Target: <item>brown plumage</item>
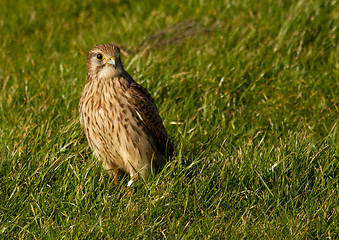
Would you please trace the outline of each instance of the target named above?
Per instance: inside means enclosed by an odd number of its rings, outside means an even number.
[[[145,88],[135,82],[131,76],[124,70],[120,58],[120,51],[117,46],[110,44],[103,44],[95,47],[89,51],[87,61],[87,82],[83,91],[79,104],[80,122],[90,145],[97,159],[102,162],[104,169],[117,180],[118,172],[124,172],[130,175],[131,179],[137,179],[139,176],[143,178],[163,166],[166,162],[167,157],[173,154],[173,148],[161,119],[154,101]]]

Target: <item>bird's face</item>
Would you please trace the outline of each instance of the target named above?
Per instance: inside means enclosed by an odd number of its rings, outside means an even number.
[[[120,52],[119,48],[114,45],[110,44],[103,44],[105,45],[100,45],[93,48],[89,51],[87,61],[87,67],[88,75],[92,77],[99,78],[111,78],[120,75],[123,70],[123,67],[120,60]]]

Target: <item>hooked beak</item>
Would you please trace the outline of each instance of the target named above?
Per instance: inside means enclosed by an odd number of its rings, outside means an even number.
[[[110,57],[108,62],[107,63],[111,65],[115,68],[117,68],[117,66],[116,62],[115,57]]]

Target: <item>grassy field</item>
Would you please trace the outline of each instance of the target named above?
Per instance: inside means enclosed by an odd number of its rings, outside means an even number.
[[[0,8],[0,239],[282,239],[339,239],[339,233],[339,153],[339,5],[337,0],[283,1],[268,0],[258,1],[122,1],[46,1],[1,0]],[[86,80],[86,57],[89,49],[103,43],[116,43],[127,49],[121,60],[130,74],[152,94],[176,149],[174,156],[161,173],[145,181],[136,183],[133,194],[126,186],[129,178],[124,176],[118,189],[94,158],[79,124],[78,102]]]

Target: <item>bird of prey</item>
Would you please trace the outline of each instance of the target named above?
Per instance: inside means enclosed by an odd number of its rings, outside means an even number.
[[[79,103],[80,123],[91,148],[94,152],[95,157],[102,163],[103,167],[108,173],[114,177],[117,184],[119,173],[126,173],[130,175],[129,186],[140,177],[144,178],[162,167],[173,152],[173,146],[169,138],[153,99],[146,89],[134,81],[132,77],[124,70],[120,57],[120,51],[118,47],[112,44],[105,44],[94,47],[89,51],[87,59],[87,80]]]

